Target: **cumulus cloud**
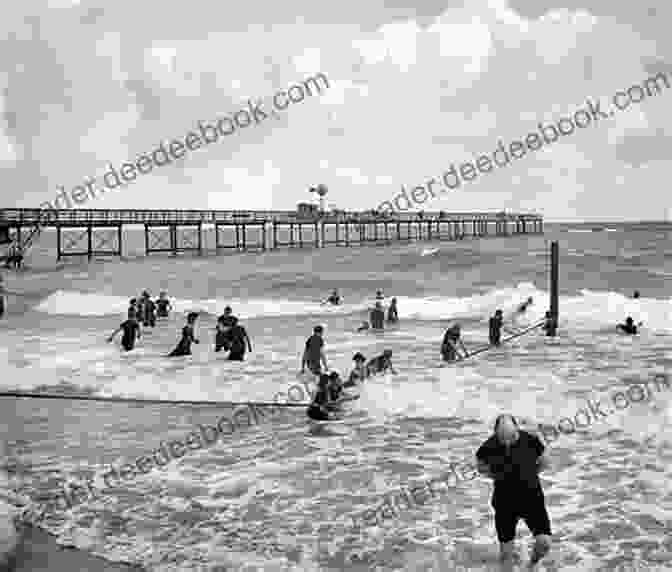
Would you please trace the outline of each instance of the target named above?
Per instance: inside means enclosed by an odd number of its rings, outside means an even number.
[[[241,6],[237,11],[204,1],[171,6],[151,0],[141,5],[125,0],[100,7],[64,0],[12,4],[3,22],[0,142],[0,180],[7,206],[35,206],[54,197],[57,185],[73,187],[89,176],[154,148],[162,141],[183,137],[202,120],[211,120],[236,110],[249,98],[267,97],[320,71],[328,76],[330,88],[257,126],[251,127],[97,199],[96,208],[144,207],[241,208],[293,208],[297,202],[310,199],[307,188],[323,181],[330,189],[329,203],[345,208],[371,208],[399,192],[400,187],[420,184],[455,164],[494,150],[499,139],[516,139],[534,129],[538,121],[552,121],[583,104],[587,96],[608,98],[616,90],[641,81],[655,69],[670,69],[668,34],[659,21],[666,7],[653,19],[647,7],[621,6],[609,13],[604,6],[549,0],[543,5],[527,0],[474,0],[423,6],[421,14],[411,1],[390,7],[349,2],[319,8],[304,0],[294,0],[279,6]],[[657,217],[666,204],[662,186],[656,180],[668,163],[671,90],[605,123],[573,135],[424,207],[431,210],[536,210],[554,218]],[[626,190],[644,181],[648,181],[647,204],[634,201]],[[622,190],[605,201],[606,189]]]

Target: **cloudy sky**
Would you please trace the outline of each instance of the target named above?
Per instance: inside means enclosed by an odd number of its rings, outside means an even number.
[[[590,96],[605,99],[659,71],[672,72],[672,3],[655,0],[368,0],[255,2],[122,0],[26,0],[4,3],[0,23],[0,181],[3,207],[35,207],[54,198],[59,184],[69,189],[83,181],[157,146],[160,141],[182,137],[198,123],[236,110],[248,98],[266,97],[314,73],[323,72],[332,84],[328,91],[289,108],[285,113],[201,150],[84,205],[89,208],[291,208],[310,197],[307,187],[324,182],[329,189],[328,203],[347,209],[371,208],[396,195],[402,184],[411,187],[439,175],[451,165],[494,150],[499,139],[512,140],[580,105]],[[504,209],[543,213],[549,220],[662,219],[670,204],[669,180],[672,169],[672,89],[602,123],[579,132],[424,206],[428,210],[467,211]]]

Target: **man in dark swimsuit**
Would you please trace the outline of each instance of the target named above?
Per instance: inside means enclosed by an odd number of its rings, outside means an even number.
[[[371,328],[375,330],[383,330],[385,317],[384,311],[382,307],[382,303],[378,301],[375,305],[374,309],[371,310],[370,317]]]
[[[498,346],[501,344],[501,332],[503,325],[503,315],[502,310],[498,309],[493,316],[489,319],[489,341],[491,345]]]
[[[537,474],[550,466],[544,452],[545,447],[535,435],[519,429],[515,418],[510,415],[500,415],[495,422],[493,435],[483,443],[476,453],[479,473],[494,480],[494,490],[491,503],[495,513],[495,525],[503,560],[510,560],[513,555],[517,524],[519,519],[523,519],[536,539],[530,559],[530,564],[536,563],[546,555],[550,548],[551,529],[543,491]]]
[[[461,339],[461,330],[459,324],[455,324],[447,329],[445,333],[441,348],[441,353],[444,361],[448,362],[452,362],[458,359],[463,359],[468,353]],[[458,352],[458,344],[464,353],[464,356]]]
[[[130,317],[120,325],[118,329],[113,332],[108,339],[108,342],[112,342],[114,338],[119,332],[123,331],[123,334],[121,344],[124,350],[127,351],[134,349],[135,339],[141,337],[140,328],[138,321],[134,317]]]
[[[224,312],[218,319],[216,328],[215,351],[219,352],[223,349],[227,352],[229,349],[229,339],[227,334],[229,329],[233,327],[237,320],[237,317],[233,316],[231,306],[226,306]]]
[[[187,317],[187,325],[184,326],[182,330],[182,337],[175,349],[170,353],[168,357],[173,357],[191,355],[191,344],[194,343],[198,344],[200,342],[195,337],[194,330],[195,322],[199,315],[197,312],[190,312]]]
[[[392,297],[390,305],[388,309],[387,319],[388,323],[394,324],[399,322],[397,306],[397,301],[396,297]]]
[[[228,360],[235,361],[244,361],[245,352],[247,347],[248,351],[252,351],[251,343],[248,335],[244,327],[238,324],[238,318],[232,316],[232,326],[226,333],[226,345],[228,345],[230,352],[228,356]]]
[[[144,313],[143,318],[145,327],[155,327],[156,323],[156,307],[155,303],[151,300],[149,292],[145,291],[143,294],[143,301]]]
[[[328,388],[329,384],[329,376],[326,374],[322,374],[318,382],[318,387],[313,398],[313,400],[307,410],[308,417],[317,421],[326,421],[330,419],[329,411],[328,411],[327,406],[329,402],[329,392]]]
[[[631,335],[636,335],[638,331],[633,319],[634,318],[627,316],[625,324],[617,324],[617,328],[626,334]]]
[[[314,333],[307,339],[302,357],[301,370],[304,374],[306,365],[313,374],[320,375],[323,366],[326,371],[328,368],[324,351],[323,328],[320,324],[314,327]]]

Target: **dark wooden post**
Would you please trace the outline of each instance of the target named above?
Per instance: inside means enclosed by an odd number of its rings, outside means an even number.
[[[550,311],[552,319],[552,326],[549,335],[553,336],[557,335],[559,312],[559,245],[557,241],[553,241],[551,244],[551,264],[550,287]]]

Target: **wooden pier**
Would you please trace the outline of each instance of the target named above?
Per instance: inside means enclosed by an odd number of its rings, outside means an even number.
[[[372,212],[304,213],[293,211],[114,210],[90,209],[46,210],[36,209],[0,209],[0,230],[6,231],[19,252],[24,253],[44,228],[56,228],[57,259],[74,256],[86,256],[89,260],[98,256],[122,256],[125,226],[144,226],[146,254],[190,252],[204,254],[203,233],[205,225],[215,229],[215,251],[262,251],[283,248],[319,248],[327,246],[354,246],[366,244],[388,244],[418,240],[459,240],[468,237],[503,237],[543,233],[543,218],[537,214],[429,212],[382,214]]]

